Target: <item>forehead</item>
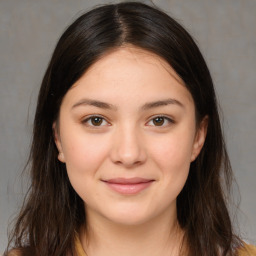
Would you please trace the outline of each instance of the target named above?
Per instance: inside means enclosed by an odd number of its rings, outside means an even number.
[[[179,83],[184,86],[185,86],[183,81],[169,64],[162,58],[154,53],[141,48],[134,46],[131,45],[127,46],[123,46],[116,49],[110,51],[106,53],[90,67],[86,72],[86,77],[91,76],[89,75],[94,74],[99,77],[103,77],[107,71],[111,71],[111,67],[115,66],[115,69],[120,66],[119,73],[125,74],[126,72],[131,71],[131,65],[136,65],[136,69],[140,68],[145,70],[149,69],[153,70],[158,73],[157,71],[162,72],[164,70],[174,79]],[[82,79],[80,79],[71,87],[78,85]],[[112,79],[114,78],[113,75],[117,75],[113,69]]]
[[[100,100],[106,102],[117,105],[124,105],[124,101],[128,106],[135,106],[139,103],[161,100],[168,98],[175,98],[179,101],[186,101],[193,104],[193,99],[183,82],[173,69],[167,62],[157,55],[151,52],[135,47],[121,47],[119,48],[107,53],[103,56],[91,66],[77,82],[73,85],[64,98],[64,103],[68,97],[68,101],[73,100],[78,100],[83,97]]]

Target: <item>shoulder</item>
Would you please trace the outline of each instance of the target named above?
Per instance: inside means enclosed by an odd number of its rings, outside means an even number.
[[[236,255],[241,256],[256,256],[256,246],[247,244],[246,245],[245,242],[243,247],[238,249],[238,254]]]

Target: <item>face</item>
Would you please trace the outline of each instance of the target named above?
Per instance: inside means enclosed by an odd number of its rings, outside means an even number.
[[[126,47],[107,54],[93,65],[71,88],[65,96],[61,105],[58,127],[54,123],[56,144],[60,153],[59,160],[65,163],[70,181],[75,190],[85,203],[86,214],[90,216],[100,216],[112,222],[122,224],[141,224],[165,214],[176,212],[176,199],[183,187],[188,176],[190,164],[198,155],[203,145],[206,132],[206,125],[204,121],[197,127],[195,119],[195,106],[191,95],[181,80],[170,66],[158,56],[138,48]]]

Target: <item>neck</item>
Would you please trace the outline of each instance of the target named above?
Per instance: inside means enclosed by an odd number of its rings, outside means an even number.
[[[88,256],[121,256],[139,255],[144,256],[179,256],[183,239],[184,233],[178,224],[177,220],[176,211],[170,215],[170,211],[149,221],[138,225],[125,225],[111,222],[103,217],[87,212],[87,227],[80,232],[80,238],[83,246]]]

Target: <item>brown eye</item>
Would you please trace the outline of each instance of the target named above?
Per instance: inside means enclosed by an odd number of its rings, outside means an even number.
[[[95,126],[100,126],[102,124],[103,120],[103,118],[99,117],[92,117],[91,120],[92,125]]]
[[[103,117],[99,116],[91,116],[82,121],[83,124],[90,127],[99,127],[108,125],[108,123]]]
[[[153,122],[155,126],[162,126],[164,124],[165,118],[163,117],[157,117],[153,119]]]
[[[174,120],[166,116],[157,116],[153,118],[147,123],[147,125],[157,127],[166,127],[170,125],[175,123]]]

